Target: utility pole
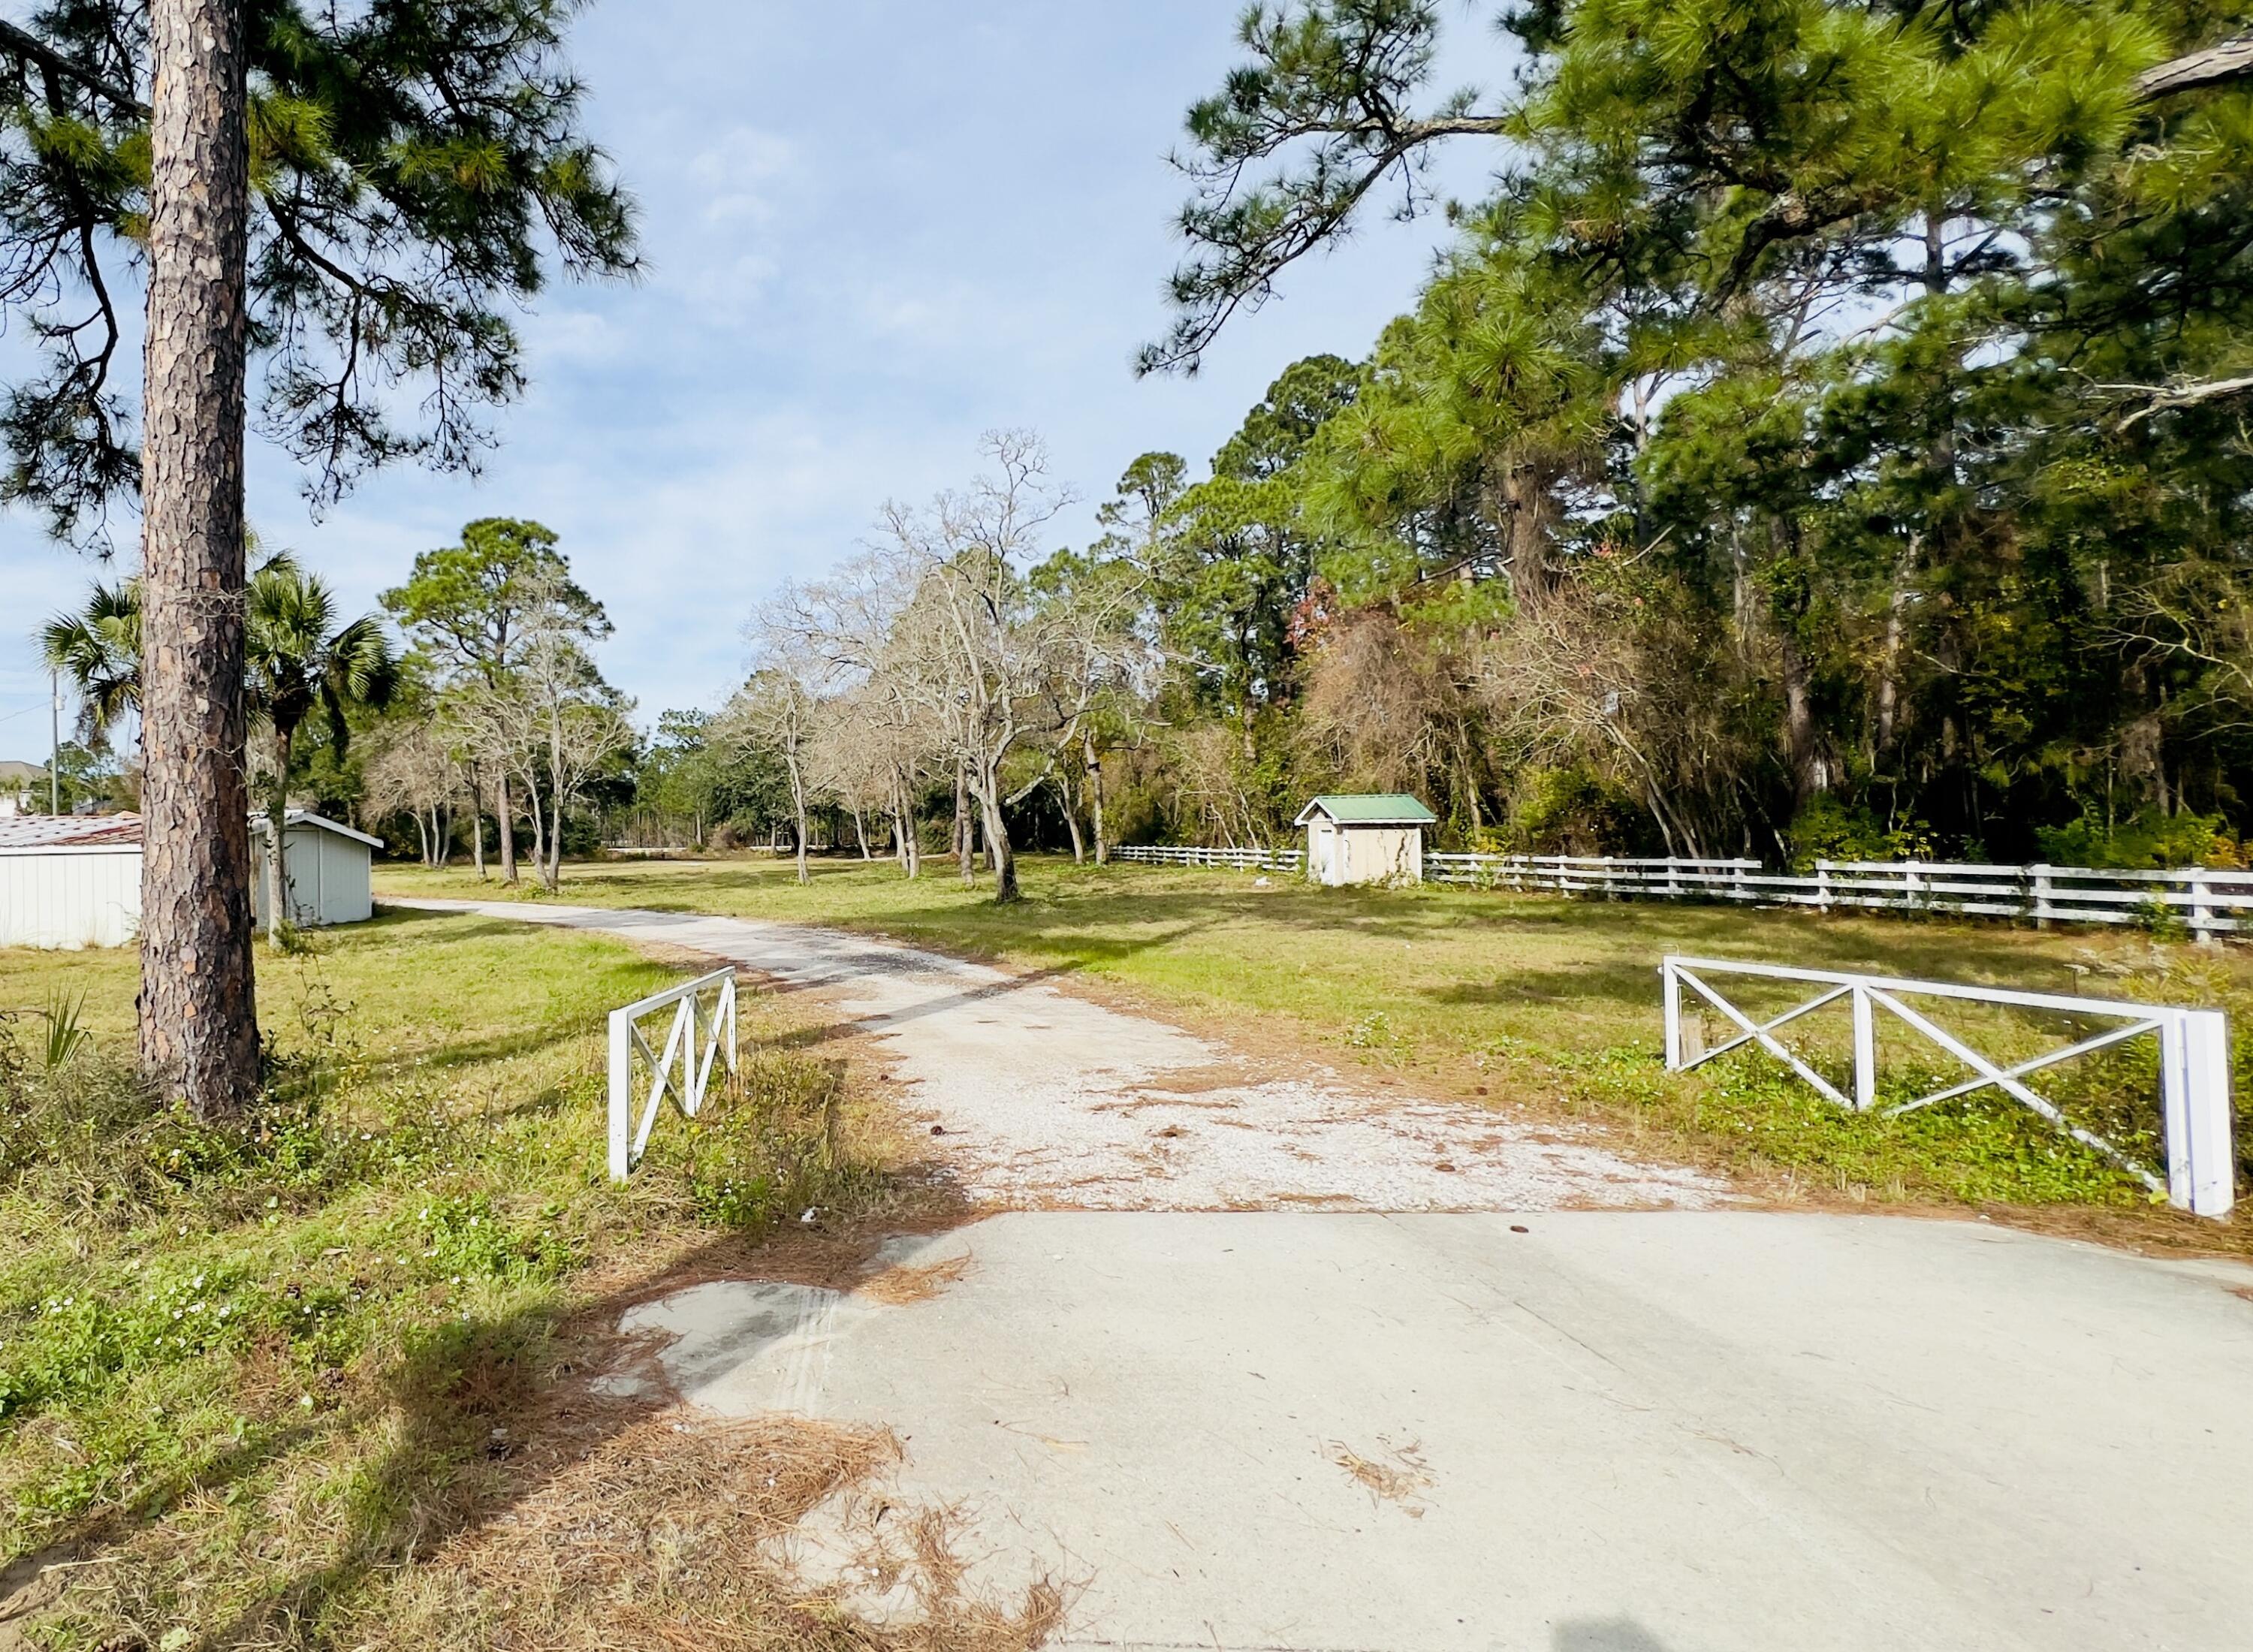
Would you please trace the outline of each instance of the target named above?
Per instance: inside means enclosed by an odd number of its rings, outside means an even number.
[[[60,697],[59,671],[51,669],[51,751],[50,771],[51,815],[59,816],[59,716]]]

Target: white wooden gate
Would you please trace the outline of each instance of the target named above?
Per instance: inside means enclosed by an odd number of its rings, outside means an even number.
[[[685,1116],[694,1118],[701,1108],[716,1061],[723,1052],[729,1076],[737,1069],[737,1023],[735,973],[732,966],[699,977],[611,1012],[609,1018],[608,1162],[611,1179],[624,1182],[642,1157],[663,1102],[669,1097]],[[645,1039],[638,1022],[670,1005],[676,1007],[660,1055]],[[637,1051],[650,1077],[645,1096],[635,1074]],[[707,995],[711,999],[709,1008],[701,1007]]]
[[[1670,1070],[1684,1071],[1754,1042],[1831,1101],[1845,1108],[1866,1112],[1876,1106],[1876,1012],[1880,1008],[1968,1067],[1977,1077],[1894,1105],[1888,1113],[1908,1112],[1992,1085],[2070,1136],[2120,1165],[2177,1206],[2205,1216],[2222,1217],[2234,1205],[2235,1160],[2227,1020],[2222,1012],[1668,955],[1663,961],[1666,1064]],[[2068,1121],[2059,1108],[2023,1081],[2032,1073],[2145,1034],[2158,1037],[2167,1172],[2164,1181],[2110,1142]],[[2005,1067],[1905,1003],[1909,998],[1940,998],[2104,1018],[2122,1024]],[[1852,1096],[1845,1095],[1774,1035],[1778,1028],[1842,999],[1850,1000],[1852,1020]],[[1733,976],[1792,981],[1823,989],[1802,1003],[1758,1023],[1702,978]],[[1682,991],[1685,986],[1741,1030],[1712,1049],[1686,1053],[1682,1033]]]

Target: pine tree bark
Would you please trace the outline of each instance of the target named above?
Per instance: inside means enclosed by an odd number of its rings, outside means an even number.
[[[243,521],[248,184],[244,17],[241,0],[153,0],[149,10],[153,66],[147,321],[144,359],[142,988],[138,1005],[139,1057],[149,1077],[206,1121],[239,1113],[255,1097],[260,1076],[252,946],[250,813],[243,692],[245,554]]]

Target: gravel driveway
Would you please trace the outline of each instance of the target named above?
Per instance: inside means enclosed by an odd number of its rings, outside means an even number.
[[[1153,1017],[1120,1012],[1029,978],[895,944],[804,926],[732,918],[513,903],[394,902],[586,930],[708,952],[815,997],[848,1030],[868,1038],[910,1113],[940,1127],[932,1147],[973,1202],[1001,1208],[1116,1209],[1538,1210],[1566,1208],[1706,1208],[1726,1198],[1721,1184],[1693,1172],[1633,1161],[1587,1138],[1506,1120],[1472,1106],[1388,1093],[1322,1067],[1285,1073]]]

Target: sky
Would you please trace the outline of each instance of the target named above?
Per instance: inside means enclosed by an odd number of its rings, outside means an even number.
[[[1409,306],[1445,226],[1374,217],[1350,244],[1287,275],[1281,299],[1231,325],[1196,379],[1133,377],[1132,355],[1168,324],[1161,283],[1180,252],[1170,227],[1186,185],[1168,163],[1187,108],[1237,61],[1232,0],[967,0],[937,7],[896,0],[599,0],[575,26],[571,53],[593,91],[587,122],[640,202],[647,275],[634,285],[554,285],[521,320],[531,389],[496,419],[502,444],[475,478],[405,468],[375,477],[314,519],[287,456],[254,443],[249,457],[249,515],[264,544],[292,547],[357,613],[469,519],[501,514],[544,521],[617,626],[600,662],[650,725],[664,708],[719,705],[743,672],[745,621],[784,581],[816,577],[863,538],[885,499],[917,500],[975,474],[979,435],[997,427],[1038,429],[1082,504],[1057,526],[1059,544],[1093,537],[1093,509],[1138,453],[1171,449],[1201,467],[1286,366],[1317,350],[1363,355],[1387,319]],[[0,757],[45,758],[47,694],[33,632],[107,568],[50,541],[32,514],[0,516]],[[1452,5],[1443,82],[1501,89],[1509,60],[1475,10]],[[1474,149],[1445,157],[1435,177],[1443,192],[1475,196],[1494,156]]]

